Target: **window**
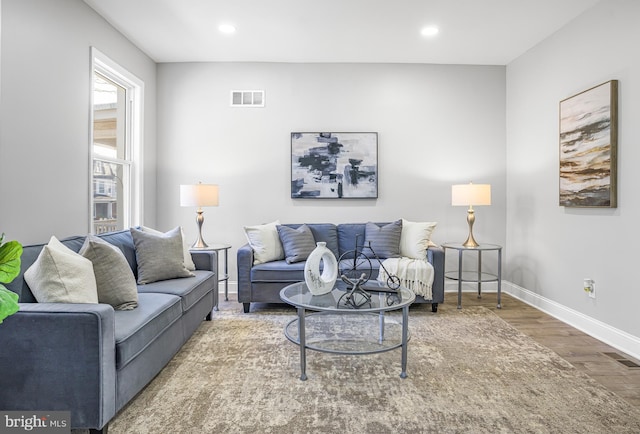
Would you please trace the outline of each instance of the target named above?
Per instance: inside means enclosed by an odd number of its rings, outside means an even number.
[[[91,231],[97,234],[126,228],[141,223],[141,182],[142,104],[142,82],[98,51],[93,48],[92,90],[91,169],[90,179],[91,193]]]

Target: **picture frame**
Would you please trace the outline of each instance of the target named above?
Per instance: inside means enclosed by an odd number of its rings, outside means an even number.
[[[559,205],[566,207],[598,207],[613,208],[617,207],[617,158],[618,112],[617,108],[618,96],[618,80],[611,80],[560,101],[559,108],[559,141],[560,147],[559,170],[560,174],[559,185]]]
[[[376,199],[378,195],[378,132],[291,132],[291,198],[298,199]]]

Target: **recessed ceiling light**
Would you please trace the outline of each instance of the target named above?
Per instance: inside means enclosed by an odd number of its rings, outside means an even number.
[[[230,24],[221,24],[218,28],[221,33],[230,34],[235,33],[236,29],[234,25]]]
[[[421,29],[421,34],[426,37],[431,37],[436,35],[440,32],[439,31],[438,27],[434,26],[426,26]]]

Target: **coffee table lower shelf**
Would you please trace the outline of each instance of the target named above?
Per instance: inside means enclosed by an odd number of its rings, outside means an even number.
[[[379,353],[402,348],[401,373],[401,378],[406,378],[407,344],[411,337],[407,326],[408,316],[403,310],[403,315],[384,315],[384,311],[379,313],[350,311],[343,311],[339,313],[334,311],[314,312],[306,314],[304,309],[299,308],[298,317],[289,322],[284,329],[284,333],[287,339],[293,343],[300,346],[301,354],[301,380],[306,380],[306,349],[322,352],[347,355],[362,355]]]

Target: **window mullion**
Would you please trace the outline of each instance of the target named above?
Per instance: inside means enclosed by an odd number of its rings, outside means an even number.
[[[108,163],[120,164],[130,166],[134,163],[130,160],[126,159],[111,158],[104,156],[94,156],[93,160],[98,161],[102,161]]]

